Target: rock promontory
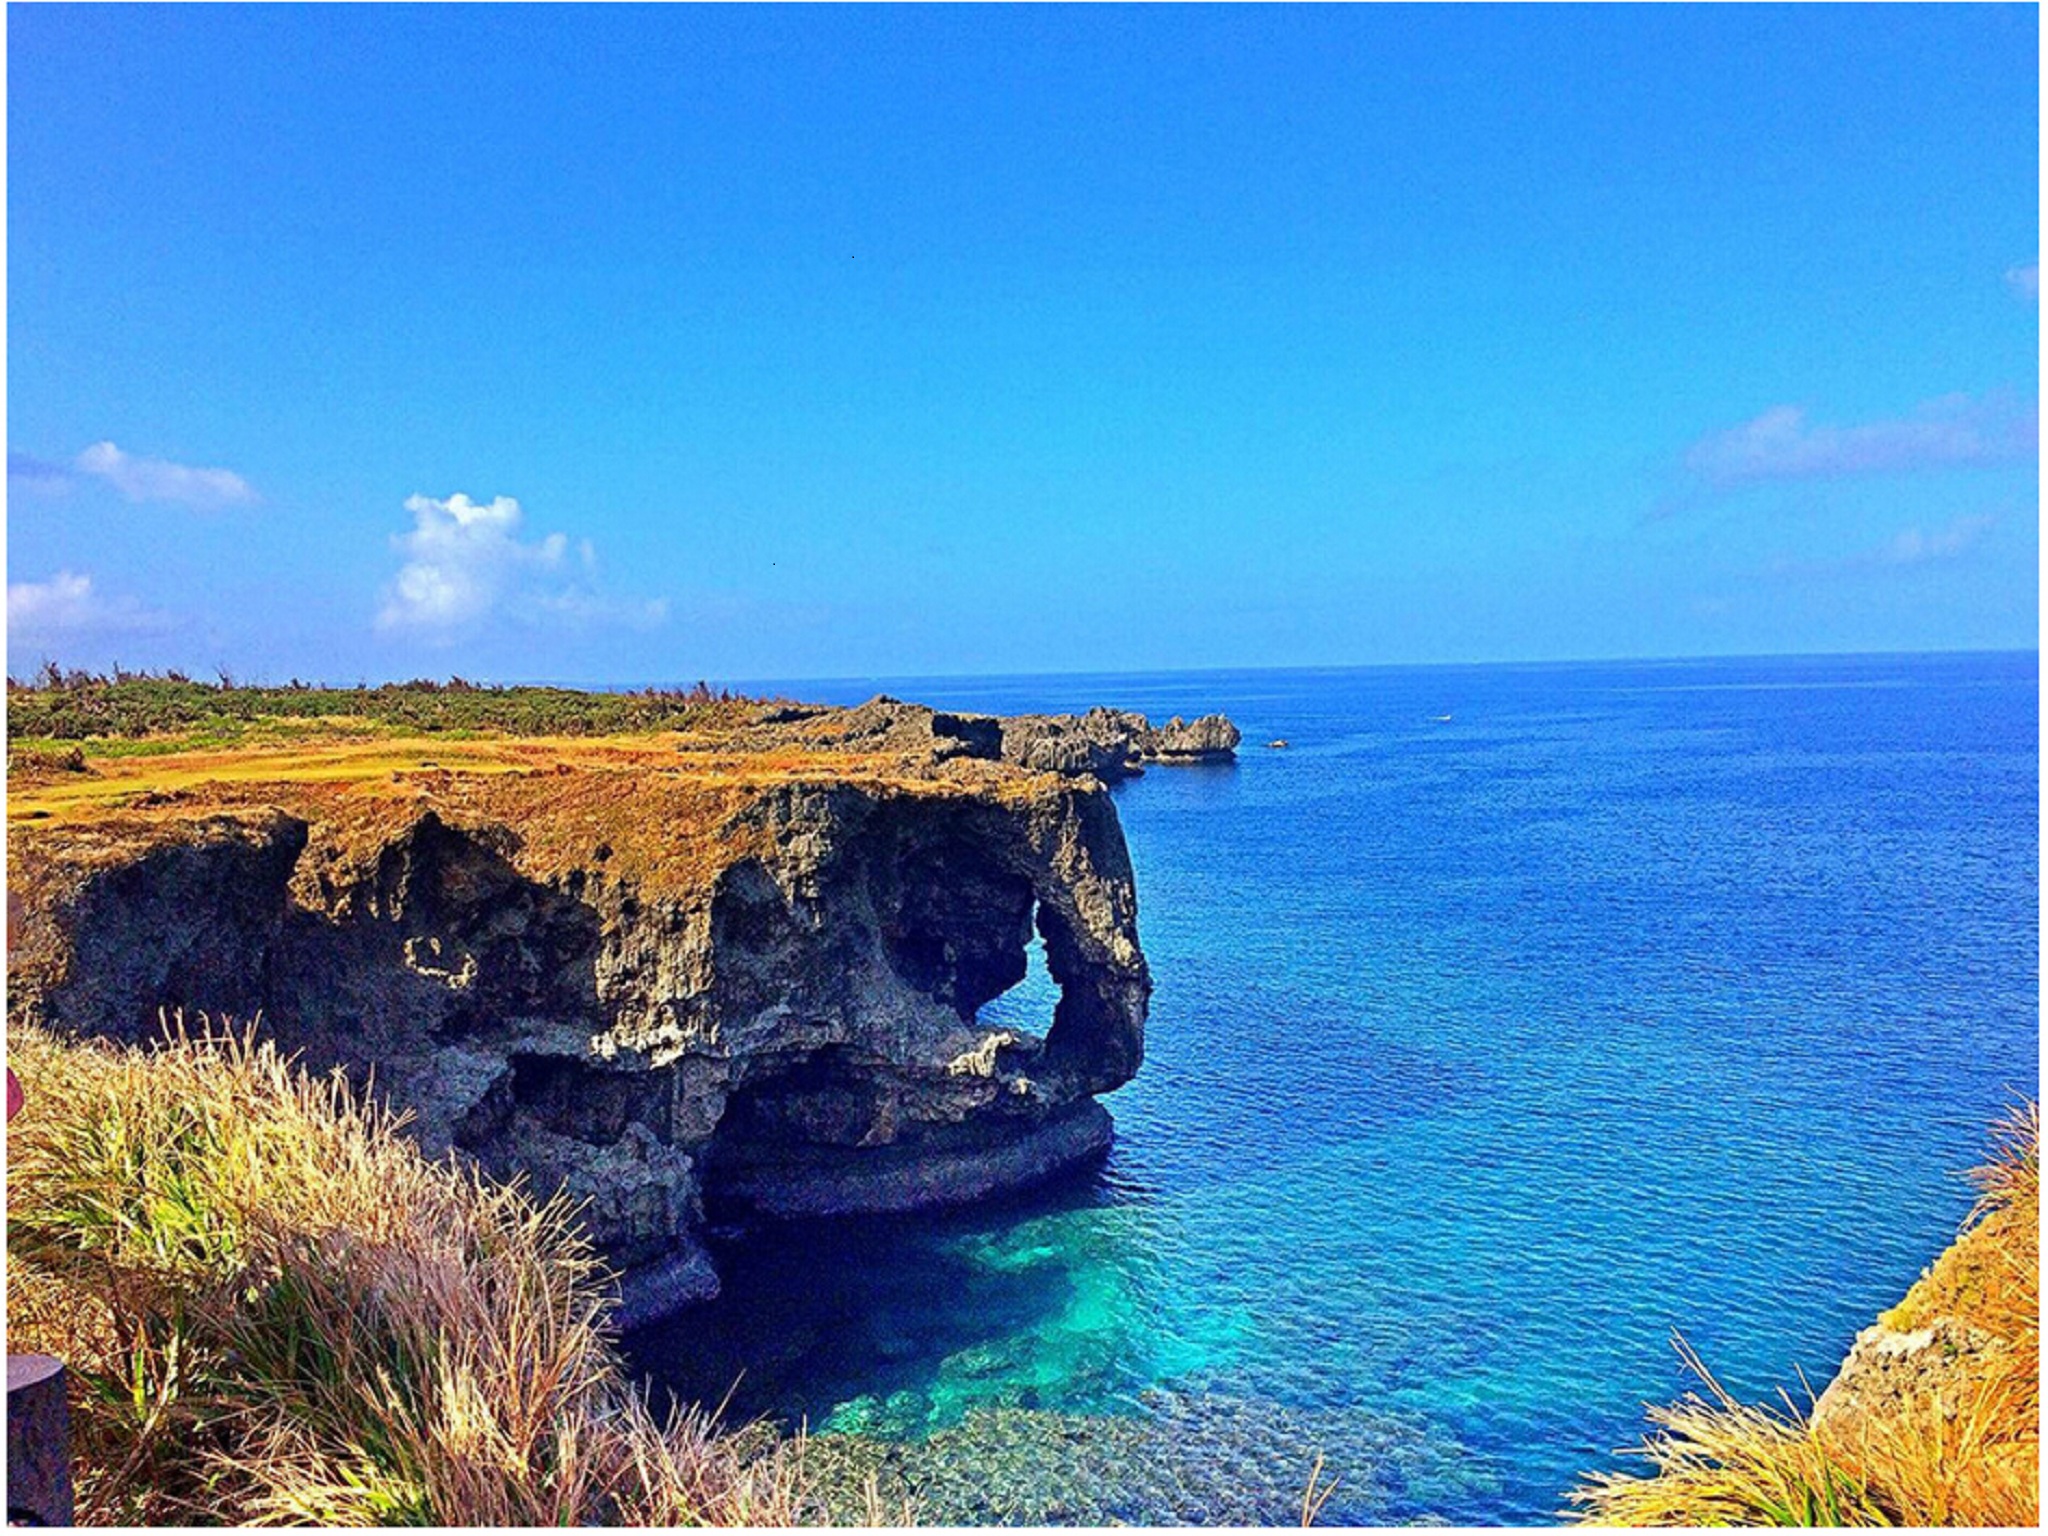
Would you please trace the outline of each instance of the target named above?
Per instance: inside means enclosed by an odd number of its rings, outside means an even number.
[[[881,695],[851,708],[776,705],[763,708],[742,740],[753,750],[882,750],[924,752],[937,759],[972,757],[1010,763],[1030,770],[1113,783],[1143,771],[1145,764],[1200,764],[1232,761],[1242,735],[1226,716],[1214,713],[1188,722],[1177,716],[1157,728],[1141,713],[1099,707],[1080,714],[1028,714],[1000,716],[944,712]]]
[[[93,773],[18,792],[10,802],[10,882],[21,924],[9,961],[9,1018],[133,1041],[155,1038],[165,1009],[250,1021],[316,1066],[337,1065],[408,1111],[422,1143],[581,1198],[592,1233],[624,1274],[623,1319],[630,1326],[717,1290],[703,1232],[712,1219],[919,1209],[1013,1189],[1101,1154],[1111,1126],[1096,1098],[1138,1070],[1151,983],[1139,942],[1133,872],[1102,770],[1130,761],[1137,734],[1035,729],[878,701],[853,711],[765,713],[732,737],[494,743],[412,742],[104,760]],[[984,1026],[978,1010],[1026,976],[1034,935],[1060,996],[1041,1032]],[[1103,743],[1100,757],[1045,746],[1069,738]]]

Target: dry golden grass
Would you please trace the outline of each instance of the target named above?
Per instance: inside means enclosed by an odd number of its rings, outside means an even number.
[[[1691,1394],[1677,1404],[1650,1409],[1649,1417],[1656,1429],[1639,1452],[1657,1467],[1650,1477],[1597,1473],[1570,1496],[1584,1523],[1636,1527],[1761,1525],[1890,1525],[1866,1482],[1835,1461],[1788,1399],[1780,1409],[1742,1404],[1729,1395],[1681,1340],[1680,1355],[1701,1380],[1708,1397]]]
[[[509,773],[564,764],[585,767],[674,767],[682,736],[638,736],[605,738],[499,738],[465,741],[423,737],[206,748],[144,756],[80,754],[84,768],[69,773],[39,772],[10,787],[9,812],[13,818],[52,819],[91,815],[147,795],[176,795],[206,786],[347,784],[388,785],[404,775],[441,771],[471,774]]]
[[[749,786],[787,782],[856,782],[925,790],[949,783],[1042,789],[1049,777],[978,760],[958,760],[937,772],[898,754],[792,749],[735,751],[714,736],[673,732],[602,737],[495,737],[457,741],[442,737],[394,737],[202,748],[144,756],[94,754],[90,745],[66,750],[78,763],[61,771],[23,754],[11,779],[8,809],[11,820],[87,820],[145,799],[252,789],[284,790],[296,786],[354,786],[375,791],[478,775],[518,775],[585,771],[678,777],[706,784]]]
[[[284,811],[309,823],[308,878],[345,879],[380,855],[392,839],[429,810],[457,828],[513,830],[512,858],[522,874],[543,881],[580,871],[633,881],[643,896],[702,893],[723,867],[767,850],[772,828],[742,815],[774,791],[852,788],[877,796],[972,799],[1020,806],[1076,792],[1059,778],[973,759],[934,765],[895,755],[788,751],[748,753],[698,747],[675,736],[380,741],[285,748],[246,747],[145,757],[86,758],[89,771],[9,786],[9,879],[25,897],[74,871],[123,862],[190,838],[217,819]]]
[[[248,1036],[178,1033],[154,1053],[66,1043],[23,1028],[10,1032],[10,1062],[28,1087],[27,1107],[9,1129],[7,1305],[11,1346],[64,1358],[74,1378],[74,1452],[81,1523],[790,1525],[813,1512],[800,1486],[801,1449],[764,1434],[722,1437],[701,1414],[657,1424],[627,1378],[607,1330],[604,1274],[567,1208],[420,1157],[388,1110],[358,1101],[339,1078],[310,1079]]]
[[[1975,1173],[1981,1194],[1965,1230],[1882,1322],[1896,1331],[1917,1330],[1942,1319],[1982,1342],[1934,1385],[1869,1409],[1815,1420],[1786,1400],[1783,1411],[1741,1404],[1730,1397],[1681,1342],[1681,1353],[1709,1391],[1649,1412],[1655,1429],[1636,1453],[1654,1466],[1651,1475],[1595,1474],[1569,1495],[1580,1523],[1617,1526],[1796,1525],[2035,1527],[2039,1502],[2039,1106],[2031,1104],[1995,1128],[1992,1158]]]
[[[1837,1456],[1886,1490],[1893,1505],[1914,1524],[2031,1527],[2037,1523],[2039,1478],[2039,1109],[2032,1103],[1995,1126],[1993,1156],[1974,1173],[1980,1192],[1967,1229],[1880,1322],[1898,1332],[1917,1330],[1944,1318],[1986,1341],[1953,1388],[1909,1400],[1899,1416],[1853,1416],[1844,1429],[1824,1424],[1821,1436]]]

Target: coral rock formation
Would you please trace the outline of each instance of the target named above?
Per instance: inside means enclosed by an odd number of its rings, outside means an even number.
[[[1115,782],[1142,771],[1144,763],[1187,764],[1231,761],[1241,738],[1237,727],[1220,713],[1187,722],[1177,717],[1157,728],[1142,714],[1099,707],[1083,714],[994,716],[939,712],[882,695],[852,709],[779,705],[762,709],[742,741],[752,750],[906,751],[923,753],[933,760],[970,757],[1004,761],[1034,771]]]
[[[1102,785],[984,761],[1001,749],[999,726],[884,703],[831,715],[830,746],[796,761],[647,749],[618,764],[586,760],[489,773],[427,769],[361,781],[216,782],[134,797],[85,821],[15,819],[9,841],[23,930],[10,960],[10,1016],[56,1028],[147,1040],[167,1008],[249,1018],[314,1064],[340,1063],[412,1111],[421,1142],[586,1198],[588,1224],[626,1274],[623,1318],[630,1326],[717,1289],[701,1237],[705,1216],[898,1210],[950,1203],[1021,1185],[1100,1153],[1110,1122],[1093,1097],[1126,1081],[1140,1064],[1150,980],[1139,946],[1132,872],[1115,812]],[[1034,931],[1061,996],[1043,1036],[980,1026],[976,1010],[1023,978]],[[765,733],[818,727],[809,714],[756,726]]]

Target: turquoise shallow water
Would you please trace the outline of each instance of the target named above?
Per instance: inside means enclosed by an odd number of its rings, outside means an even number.
[[[1640,1433],[1642,1405],[1685,1389],[1670,1337],[1681,1330],[1733,1391],[1756,1398],[1827,1378],[1849,1341],[1953,1234],[1988,1120],[2038,1083],[2036,657],[2004,654],[812,684],[802,694],[852,702],[878,689],[944,706],[1009,712],[1115,705],[1154,715],[1227,710],[1246,732],[1235,768],[1156,769],[1115,792],[1138,874],[1141,933],[1157,982],[1144,1071],[1111,1099],[1119,1140],[1103,1170],[1004,1207],[945,1218],[790,1229],[730,1249],[727,1298],[688,1324],[632,1342],[656,1379],[715,1397],[739,1374],[735,1408],[873,1437],[984,1466],[927,1510],[964,1519],[1289,1519],[1318,1448],[1340,1480],[1331,1518],[1516,1523],[1549,1519],[1576,1476]],[[1042,1028],[1053,997],[1041,970],[983,1015]]]

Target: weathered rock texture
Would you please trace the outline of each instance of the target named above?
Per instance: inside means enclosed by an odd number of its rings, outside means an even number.
[[[1232,758],[1241,739],[1239,729],[1222,714],[1211,714],[1186,723],[1178,715],[1143,739],[1141,749],[1147,759],[1166,763],[1223,761]]]
[[[1858,1334],[1839,1371],[1814,1404],[1811,1422],[1821,1438],[1855,1465],[1866,1461],[1874,1447],[1883,1462],[1898,1444],[1916,1441],[1971,1446],[1967,1457],[1989,1470],[1998,1464],[2035,1477],[2038,1464],[2039,1238],[2038,1173],[2030,1179],[2012,1178],[1999,1197],[1981,1204],[1974,1221],[1929,1267],[1897,1305]],[[2037,1160],[2037,1132],[2030,1131],[2025,1156]],[[1976,1421],[1965,1438],[1960,1425]]]
[[[1898,1329],[1881,1323],[1859,1332],[1839,1372],[1815,1402],[1813,1423],[1853,1443],[1867,1422],[1900,1422],[1928,1401],[1945,1400],[1952,1414],[1964,1410],[1971,1396],[1967,1390],[1986,1356],[2002,1346],[1992,1334],[1957,1318],[1941,1316],[1918,1328]]]
[[[586,1197],[591,1229],[627,1273],[626,1320],[638,1322],[717,1288],[700,1236],[707,1210],[738,1215],[900,1210],[969,1199],[1029,1182],[1101,1152],[1110,1122],[1094,1099],[1138,1069],[1150,983],[1138,941],[1132,872],[1114,809],[1101,785],[1031,773],[946,750],[957,739],[987,749],[985,731],[928,720],[882,719],[854,750],[913,750],[893,758],[645,754],[637,762],[488,773],[423,770],[356,782],[208,783],[68,820],[14,822],[9,845],[23,928],[10,961],[10,1017],[135,1041],[154,1038],[164,1008],[250,1018],[315,1064],[340,1063],[413,1112],[421,1141]],[[1024,977],[1034,930],[1061,996],[1043,1037],[979,1026],[976,1010]]]
[[[1158,728],[1140,713],[1097,708],[1080,715],[1023,715],[1003,717],[940,712],[880,696],[854,708],[775,706],[763,710],[743,740],[754,750],[911,751],[939,760],[968,757],[1005,761],[1034,771],[1095,778],[1109,784],[1142,771],[1145,763],[1185,764],[1231,761],[1241,738],[1237,727],[1220,713],[1185,722],[1177,716]]]

